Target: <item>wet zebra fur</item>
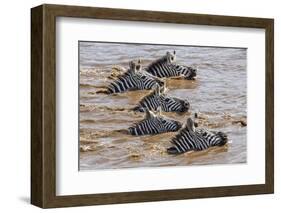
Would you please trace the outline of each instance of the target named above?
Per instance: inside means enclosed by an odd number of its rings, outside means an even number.
[[[190,103],[186,100],[180,99],[181,98],[172,97],[166,94],[166,88],[165,84],[162,86],[156,85],[154,91],[153,91],[149,94],[143,98],[142,98],[138,104],[134,109],[134,111],[137,111],[144,112],[144,108],[155,111],[156,111],[160,106],[162,111],[169,112],[186,112],[188,111],[190,107]]]
[[[177,131],[181,128],[182,124],[179,122],[168,118],[161,115],[161,111],[160,108],[159,108],[156,114],[151,111],[145,109],[146,114],[143,120],[135,124],[131,127],[128,129],[129,133],[129,134],[137,136],[158,134],[168,132],[173,132]]]
[[[179,154],[184,153],[190,151],[198,151],[206,149],[213,146],[222,146],[226,144],[228,140],[226,134],[222,132],[210,131],[200,128],[196,128],[194,123],[192,119],[188,118],[186,125],[182,128],[176,136],[172,138],[171,143],[174,145],[166,150],[170,154]]]
[[[197,74],[197,72],[194,68],[183,65],[176,64],[176,52],[174,51],[173,53],[167,52],[166,55],[159,59],[153,62],[145,68],[145,70],[153,75],[161,78],[166,77],[174,77],[179,76],[184,78],[185,79],[190,80],[194,80]]]
[[[150,89],[157,84],[161,85],[165,84],[161,80],[143,70],[142,70],[142,69],[140,60],[136,63],[132,61],[129,63],[129,69],[110,84],[107,88],[107,94],[118,93],[119,93],[131,90],[148,90]]]

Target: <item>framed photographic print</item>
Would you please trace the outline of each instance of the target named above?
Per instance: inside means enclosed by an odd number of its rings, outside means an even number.
[[[170,200],[274,193],[274,19],[192,14],[58,5],[42,5],[31,9],[31,124],[31,203],[43,208]]]

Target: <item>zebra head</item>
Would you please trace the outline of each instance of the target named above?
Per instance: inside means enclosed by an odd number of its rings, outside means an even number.
[[[207,139],[209,139],[208,137],[212,136],[210,135],[215,136],[213,137],[217,139],[216,140],[212,140],[211,143],[212,146],[222,146],[226,144],[228,140],[227,135],[225,133],[218,131],[209,131],[203,128],[197,128],[199,126],[198,117],[199,119],[198,112],[196,112],[193,117],[194,117],[193,121],[192,118],[191,120],[193,123],[193,125],[196,129],[198,133],[199,133],[204,137]],[[192,125],[191,123],[190,126]]]
[[[227,136],[224,132],[219,131],[217,132],[212,132],[216,135],[217,139],[218,140],[214,141],[213,146],[221,146],[225,145],[228,141],[228,137]]]
[[[165,58],[164,56],[165,60],[164,61],[168,64],[170,64],[170,70],[173,67],[175,67],[175,71],[176,70],[178,75],[182,76],[187,80],[195,80],[195,79],[197,75],[197,69],[188,66],[176,64],[176,51],[173,51],[173,53],[167,52]]]
[[[129,62],[129,68],[124,74],[120,76],[108,86],[108,88],[107,93],[111,94],[112,93],[118,93],[130,90],[147,90],[152,88],[153,86],[158,85],[162,85],[165,83],[156,77],[155,77],[143,70],[142,71],[141,61],[139,60],[136,62],[133,61]]]
[[[166,150],[170,154],[178,154],[194,150],[194,151],[198,151],[206,149],[213,146],[222,146],[226,144],[228,140],[226,134],[222,132],[210,131],[207,130],[202,128],[196,128],[195,125],[194,121],[190,118],[188,118],[186,123],[184,126],[174,138],[172,138],[171,142],[174,146],[171,147]]]
[[[157,77],[154,76],[142,69],[141,62],[140,58],[137,63],[137,64],[133,62],[130,62],[129,66],[130,66],[129,72],[130,72],[134,82],[135,82],[135,87],[138,89],[147,89],[145,90],[151,89],[156,86],[158,85],[160,86],[164,85],[164,82]]]
[[[138,123],[134,124],[134,126],[130,127],[128,130],[131,135],[141,136],[142,135],[158,134],[168,132],[173,132],[177,131],[181,128],[182,124],[179,122],[168,118],[161,115],[161,110],[159,107],[158,110],[156,114],[151,111],[147,110],[145,110],[146,113],[144,119]]]
[[[176,51],[174,50],[171,54],[168,50],[166,53],[165,57],[163,58],[167,61],[165,62],[171,63],[175,63],[176,61]]]
[[[179,76],[182,76],[184,79],[189,80],[195,80],[197,75],[197,69],[195,69],[195,68],[183,65],[177,65],[179,64],[175,65],[175,69],[177,70]]]
[[[195,134],[200,137],[201,136],[208,142],[208,146],[222,146],[226,144],[228,140],[228,138],[226,134],[220,131],[210,131],[206,129],[202,128],[197,128],[198,126],[198,122],[195,121],[195,122],[190,118],[188,118],[188,119],[185,126],[186,129],[189,129],[189,131],[193,131],[197,133]],[[198,118],[198,114],[196,112],[194,116],[195,119]]]
[[[129,62],[129,67],[128,72],[132,73],[136,73],[136,72],[141,70],[142,68],[141,64],[141,60],[140,59],[136,62],[132,61]]]
[[[172,97],[166,94],[166,89],[167,91],[165,84],[162,86],[156,85],[153,92],[146,96],[139,102],[138,106],[133,109],[136,111],[144,112],[144,108],[150,110],[156,111],[160,106],[162,110],[166,112],[186,112],[188,111],[190,107],[190,103],[186,100],[181,99],[176,97]]]
[[[158,77],[161,78],[166,78],[178,76],[185,78],[183,79],[191,80],[195,80],[195,78],[197,74],[197,69],[187,66],[176,63],[176,51],[171,52],[167,52],[166,55],[154,61],[148,65],[145,69],[145,70],[153,75]]]

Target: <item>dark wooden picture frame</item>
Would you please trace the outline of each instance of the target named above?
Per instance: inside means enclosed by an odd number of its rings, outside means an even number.
[[[132,10],[70,6],[56,5],[42,5],[31,9],[31,203],[43,208],[107,204],[141,202],[185,199],[259,194],[274,193],[274,19],[208,15]],[[103,19],[118,20],[187,24],[236,27],[259,28],[265,29],[266,38],[266,50],[265,57],[266,65],[265,69],[266,89],[266,114],[265,118],[266,134],[265,138],[266,144],[265,154],[266,158],[265,169],[265,184],[251,185],[211,187],[206,188],[178,189],[150,191],[111,193],[79,195],[59,196],[56,195],[56,66],[56,17],[69,17]]]

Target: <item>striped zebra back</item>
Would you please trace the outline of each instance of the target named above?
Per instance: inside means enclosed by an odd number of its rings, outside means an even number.
[[[126,92],[124,91],[135,90],[147,90],[152,88],[153,86],[158,85],[163,85],[164,83],[159,79],[143,70],[139,60],[137,63],[136,63],[132,61],[129,63],[129,68],[125,73],[120,76],[108,86],[107,91],[108,94]]]
[[[144,135],[150,135],[163,133],[168,132],[173,132],[178,131],[181,127],[182,126],[180,122],[167,118],[161,115],[161,111],[159,108],[157,114],[155,114],[152,112],[148,110],[146,110],[146,114],[143,120],[138,123],[135,124],[131,127],[128,130],[131,135],[139,136]]]
[[[166,77],[172,77],[181,76],[185,79],[192,80],[194,80],[197,74],[197,72],[194,68],[182,65],[176,64],[176,52],[174,51],[173,53],[167,52],[166,55],[159,59],[153,62],[149,65],[146,68],[147,72],[151,73],[153,75],[161,78]]]
[[[175,63],[176,61],[176,52],[174,51],[173,53],[167,52],[166,55],[161,58],[156,60],[146,67],[146,71],[152,74],[153,75],[161,78],[166,77],[176,76],[177,73],[175,71],[171,65]]]
[[[187,100],[179,99],[181,98],[172,97],[166,94],[166,88],[165,84],[161,87],[157,85],[156,84],[156,88],[149,94],[143,98],[141,100],[138,105],[133,109],[136,111],[144,112],[144,108],[150,110],[156,111],[161,106],[161,110],[167,112],[186,112],[189,110],[190,106],[189,102]]]
[[[166,150],[170,154],[178,154],[190,151],[198,151],[206,149],[212,146],[222,146],[226,144],[228,139],[226,134],[221,132],[209,131],[205,129],[199,128],[195,128],[193,120],[189,117],[185,126],[184,126],[174,138],[172,138],[171,143],[174,145]]]

